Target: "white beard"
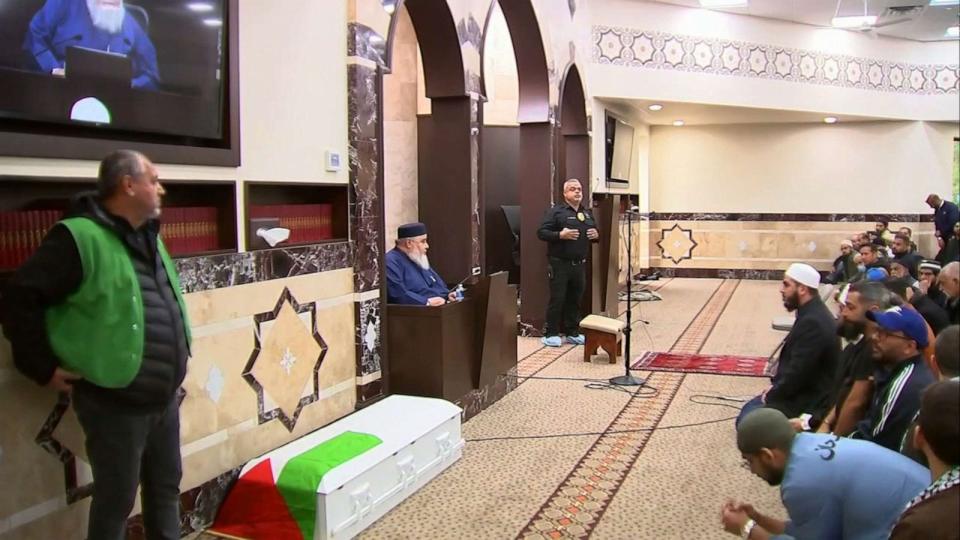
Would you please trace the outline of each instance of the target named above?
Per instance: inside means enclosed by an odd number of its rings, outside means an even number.
[[[428,271],[430,267],[429,261],[427,255],[423,254],[408,254],[409,258],[423,269]]]
[[[120,8],[106,7],[101,7],[98,0],[85,0],[93,23],[95,27],[111,34],[116,34],[121,30],[125,15],[125,9],[122,2]]]

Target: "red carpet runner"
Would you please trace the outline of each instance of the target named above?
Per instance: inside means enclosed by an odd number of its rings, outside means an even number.
[[[723,375],[732,375],[764,377],[768,358],[764,357],[755,357],[720,355],[683,354],[656,352],[647,352],[633,364],[632,369],[642,370],[716,374]]]

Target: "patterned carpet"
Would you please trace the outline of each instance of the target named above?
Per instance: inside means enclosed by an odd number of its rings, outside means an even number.
[[[741,468],[731,422],[740,404],[707,398],[714,396],[750,398],[768,386],[763,378],[663,371],[634,373],[647,379],[647,386],[636,392],[594,388],[587,381],[601,381],[624,372],[622,366],[609,365],[601,354],[585,364],[580,347],[542,348],[536,338],[520,338],[521,361],[517,373],[525,379],[515,391],[463,425],[467,448],[459,462],[362,533],[359,539],[424,539],[589,538],[614,539],[732,539],[719,526],[719,507],[726,498],[742,499],[775,516],[784,517],[778,491]],[[685,355],[770,356],[784,335],[769,328],[771,316],[782,314],[776,282],[747,282],[713,279],[672,279],[651,284],[664,297],[662,302],[635,304],[633,318],[636,322],[631,344],[634,357],[653,351]]]
[[[768,357],[758,357],[723,355],[679,354],[669,353],[648,352],[638,358],[632,366],[633,369],[645,369],[653,371],[664,371],[694,373],[764,377],[768,362]]]

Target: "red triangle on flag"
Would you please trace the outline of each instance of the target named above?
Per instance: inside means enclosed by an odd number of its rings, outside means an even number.
[[[210,530],[216,532],[250,540],[303,540],[303,536],[299,527],[292,517],[275,483],[270,459],[265,459],[239,478],[219,510],[216,520]]]

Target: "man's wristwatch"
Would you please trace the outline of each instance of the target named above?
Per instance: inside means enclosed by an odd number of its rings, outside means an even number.
[[[741,538],[745,539],[749,538],[752,531],[756,525],[756,523],[752,518],[746,522],[741,530]]]

